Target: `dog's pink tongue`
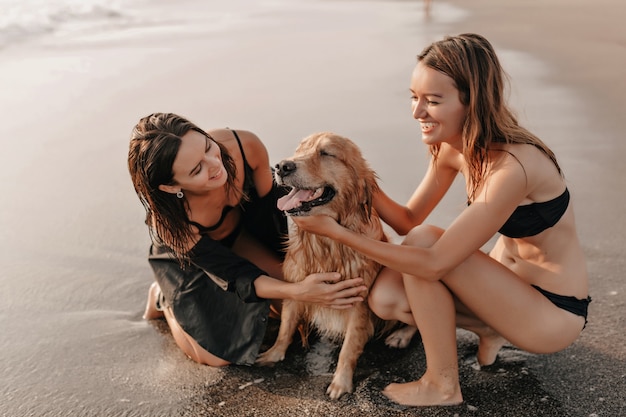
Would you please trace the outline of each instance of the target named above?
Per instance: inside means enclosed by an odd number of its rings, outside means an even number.
[[[288,195],[284,196],[277,200],[277,206],[279,210],[283,211],[287,211],[297,207],[301,205],[302,201],[307,201],[311,199],[314,193],[314,190],[302,190],[293,188]]]

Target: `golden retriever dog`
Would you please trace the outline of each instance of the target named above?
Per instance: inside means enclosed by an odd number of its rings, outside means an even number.
[[[332,133],[325,132],[314,134],[304,139],[297,148],[293,157],[282,161],[276,165],[275,178],[279,184],[293,188],[290,193],[278,201],[278,207],[290,216],[329,215],[345,227],[374,239],[387,241],[379,216],[372,206],[372,195],[378,188],[375,174],[363,157],[359,148],[351,140]],[[366,301],[355,304],[351,309],[333,309],[314,304],[285,300],[281,314],[281,322],[276,343],[256,360],[258,365],[271,365],[283,359],[297,327],[302,324],[316,329],[320,335],[339,342],[343,340],[335,372],[327,393],[333,400],[353,390],[353,375],[358,360],[368,340],[377,332],[386,331],[394,325],[379,319],[371,312]],[[312,273],[337,271],[346,279],[361,277],[369,289],[382,267],[377,262],[331,239],[300,230],[291,221],[286,256],[283,266],[285,279],[292,282],[299,282]],[[387,345],[395,347],[406,347],[415,333],[415,328],[403,328],[387,339]]]

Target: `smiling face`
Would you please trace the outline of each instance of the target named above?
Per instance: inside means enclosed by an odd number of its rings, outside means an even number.
[[[356,214],[366,212],[370,204],[372,189],[376,187],[375,174],[369,167],[356,144],[346,138],[330,133],[318,133],[305,138],[298,147],[293,157],[282,161],[276,165],[276,180],[279,185],[292,187],[291,192],[278,201],[278,208],[293,216],[326,214],[338,220],[347,218],[349,212]]]
[[[186,194],[201,194],[224,186],[228,178],[228,174],[223,164],[220,149],[216,142],[197,131],[191,130],[181,137],[181,143],[172,167],[174,184],[158,186],[164,191],[172,193],[182,191]]]
[[[412,116],[420,122],[423,142],[428,145],[447,143],[458,149],[462,149],[462,131],[467,112],[467,107],[461,103],[458,90],[452,78],[420,62],[416,66],[412,74],[410,90],[412,95]]]

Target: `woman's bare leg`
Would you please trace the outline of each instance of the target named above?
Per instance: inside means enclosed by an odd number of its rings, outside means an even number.
[[[377,276],[368,296],[368,304],[371,310],[379,317],[384,320],[396,320],[415,327],[415,321],[411,312],[404,285],[402,275],[398,272],[384,267]]]
[[[403,279],[401,274],[388,268],[383,268],[370,291],[368,303],[373,312],[379,317],[385,320],[397,320],[415,327],[415,321],[412,314],[407,297]],[[475,333],[479,338],[479,346],[477,356],[479,364],[484,366],[492,364],[495,360],[498,352],[502,346],[506,343],[505,339],[479,319],[454,296],[456,315],[456,326]]]
[[[189,335],[184,331],[175,318],[170,307],[162,306],[162,310],[157,310],[157,300],[160,294],[160,288],[155,281],[150,287],[146,309],[143,318],[149,320],[161,318],[165,317],[171,332],[176,343],[183,352],[191,359],[198,363],[216,367],[226,366],[230,363],[210,353],[203,348]]]
[[[165,317],[177,345],[191,359],[199,363],[217,367],[229,365],[229,362],[210,353],[203,348],[188,334],[182,328],[176,320],[170,307],[164,307],[162,311],[155,307],[160,290],[156,282],[150,286],[147,303],[143,318],[147,320]],[[270,251],[259,243],[243,230],[233,246],[233,252],[245,258],[267,272],[271,276],[278,279],[283,279],[282,266],[281,261]],[[271,300],[270,316],[279,318],[282,305],[281,300]]]
[[[368,304],[371,310],[381,319],[390,321],[395,320],[406,324],[407,325],[394,331],[386,337],[385,344],[390,347],[397,348],[405,348],[409,345],[417,330],[406,296],[401,274],[388,268],[383,268],[378,275],[370,291],[368,298]]]
[[[479,319],[465,306],[455,297],[456,319],[456,323],[457,327],[473,332],[479,337],[479,344],[477,354],[477,360],[479,365],[483,366],[487,366],[494,363],[501,348],[507,341],[498,333]]]
[[[216,367],[222,367],[230,364],[230,363],[210,353],[203,348],[188,334],[181,327],[176,320],[170,307],[166,307],[163,311],[164,314],[173,336],[176,343],[183,352],[191,359],[198,363]]]
[[[383,393],[392,400],[403,405],[419,406],[460,404],[463,400],[459,383],[456,341],[455,308],[453,297],[447,288],[439,281],[432,282],[416,279],[411,276],[405,276],[404,283],[413,316],[421,334],[426,357],[426,371],[419,380],[402,384],[391,384],[384,389]]]
[[[551,353],[565,348],[577,338],[585,319],[557,307],[541,294],[514,274],[511,270],[482,252],[477,251],[439,281],[427,281],[405,274],[403,281],[410,307],[421,334],[427,360],[427,370],[418,381],[405,384],[392,384],[385,389],[384,393],[393,400],[402,404],[419,406],[453,404],[462,401],[458,378],[455,325],[458,316],[455,312],[455,297],[473,313],[470,319],[474,316],[490,328],[491,337],[483,330],[484,336],[482,358],[487,362],[496,356],[493,352],[501,347],[503,338],[492,334],[499,334],[521,349],[537,353]],[[414,229],[405,240],[405,244],[428,247],[435,243],[443,231],[437,228],[427,226]],[[480,332],[479,327],[474,320],[474,328]],[[466,321],[465,326],[472,327]]]

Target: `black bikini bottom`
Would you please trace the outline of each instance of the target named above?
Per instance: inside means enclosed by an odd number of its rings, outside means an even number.
[[[535,285],[531,285],[537,290],[558,307],[574,314],[585,318],[585,325],[587,324],[588,306],[591,301],[591,297],[588,296],[586,299],[581,299],[571,296],[564,296],[547,291]]]

